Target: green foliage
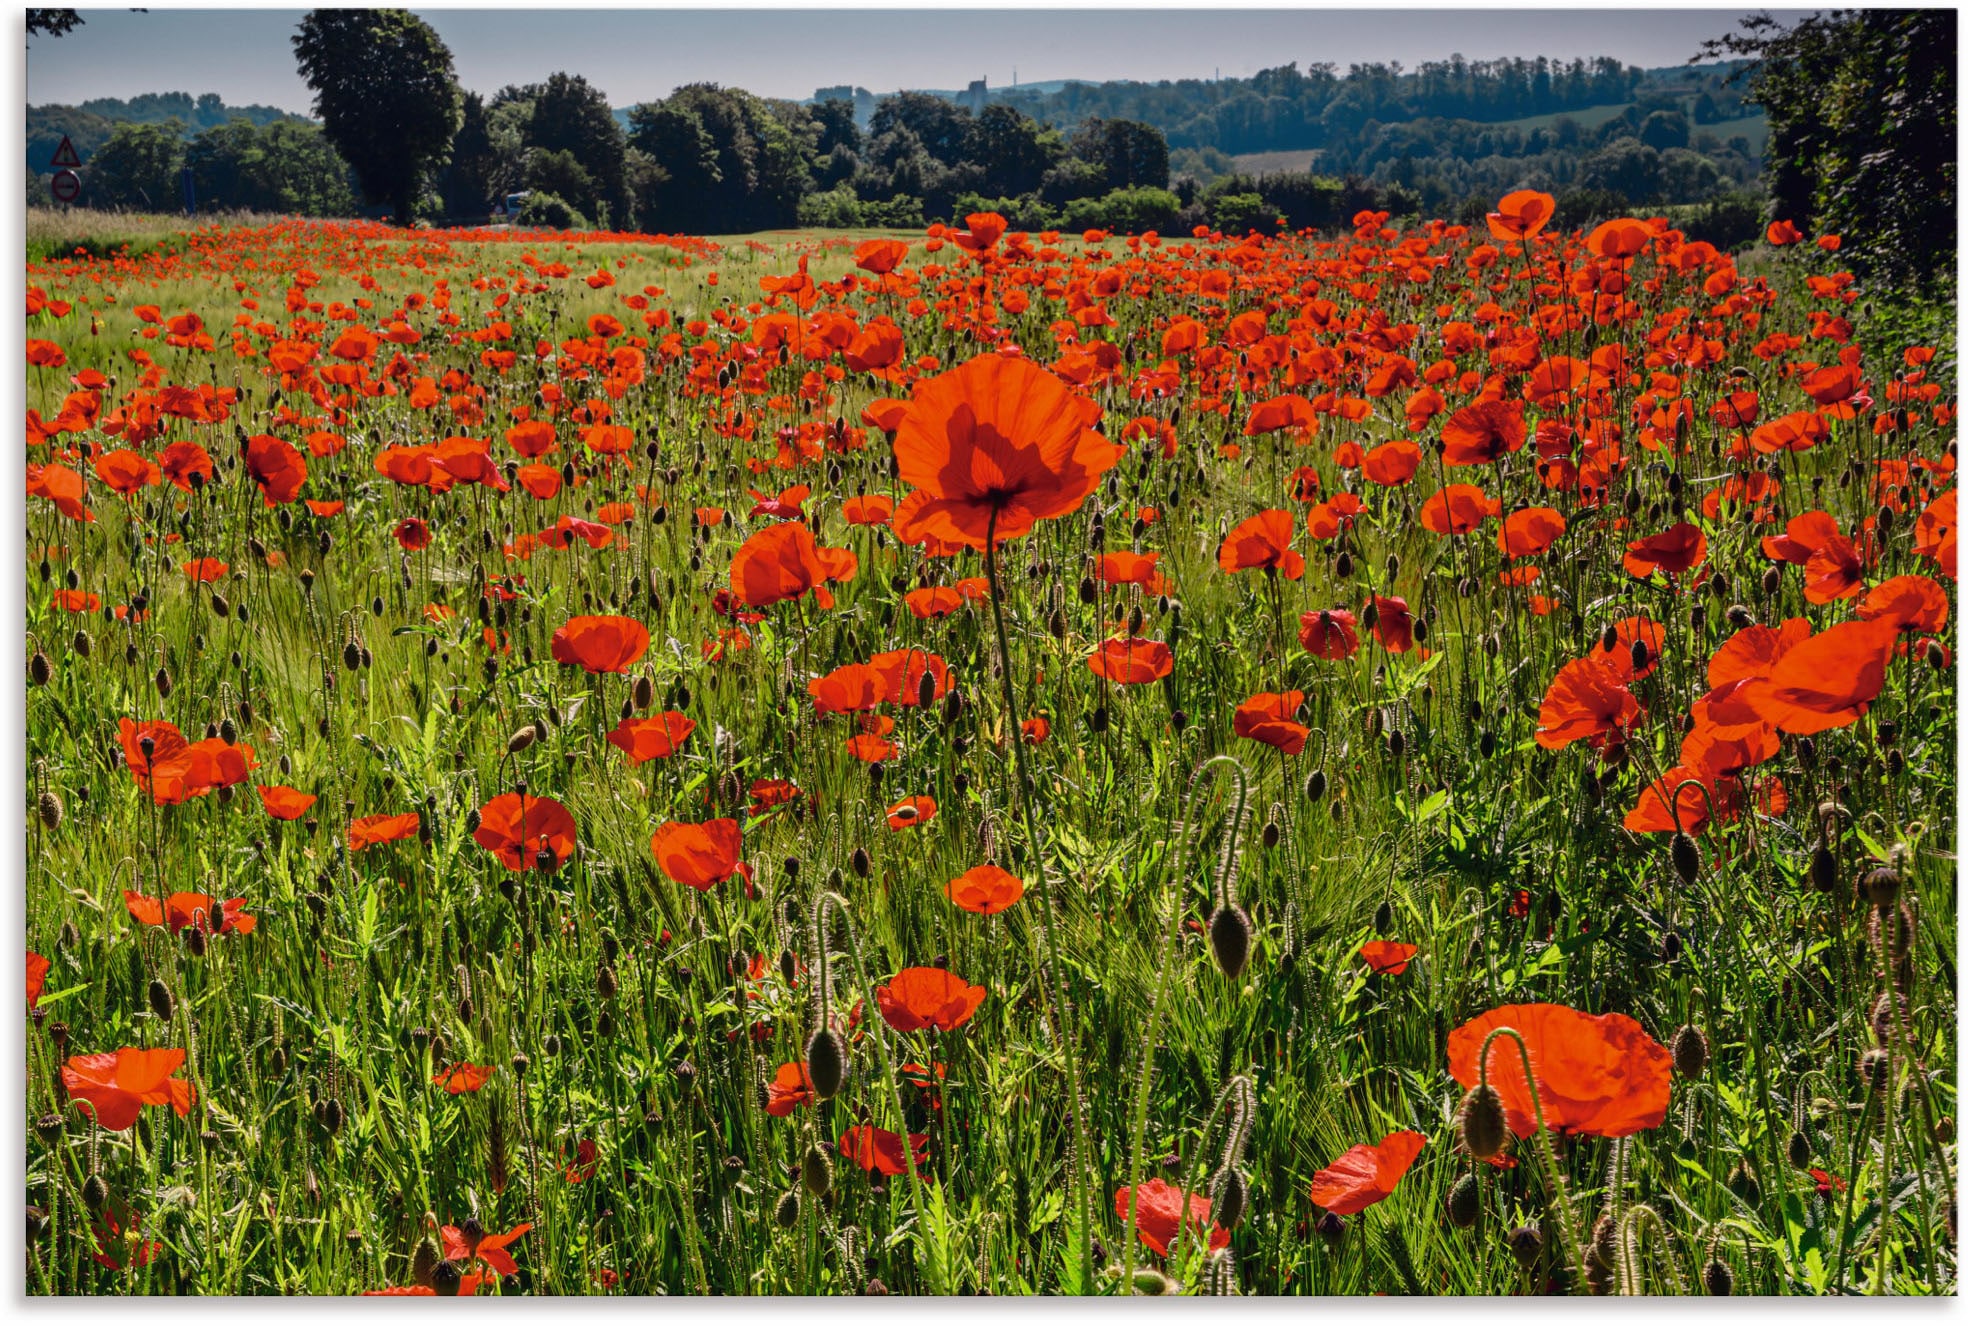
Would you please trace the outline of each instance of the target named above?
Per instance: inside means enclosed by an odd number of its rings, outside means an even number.
[[[538,228],[568,230],[585,230],[590,228],[588,220],[566,201],[553,193],[544,191],[535,191],[523,201],[515,218],[515,224],[523,228]]]
[[[1117,232],[1138,234],[1149,230],[1164,231],[1173,227],[1181,207],[1179,198],[1166,188],[1141,188],[1114,189],[1102,197],[1079,199],[1068,204],[1061,213],[1061,228],[1070,231],[1098,228]]]
[[[1768,113],[1769,218],[1788,220],[1807,233],[1838,233],[1847,241],[1840,255],[1857,271],[1894,285],[1934,283],[1952,275],[1955,266],[1956,62],[1958,16],[1954,8],[1924,10],[1856,10],[1814,14],[1787,28],[1764,13],[1745,17],[1740,31],[1704,44],[1704,52],[1751,57],[1746,91]]]
[[[1276,214],[1268,208],[1262,195],[1256,191],[1238,192],[1211,196],[1208,207],[1209,225],[1226,234],[1238,234],[1268,229]]]
[[[120,124],[89,160],[84,176],[84,195],[94,207],[146,210],[175,210],[179,203],[180,189],[179,172],[184,162],[185,149],[177,124],[171,123],[160,125]]]
[[[579,210],[596,217],[605,215],[613,228],[628,229],[634,225],[634,207],[627,187],[625,137],[601,91],[579,77],[557,72],[539,89],[534,99],[525,137],[535,160],[553,153],[568,158],[588,182],[577,187],[561,166],[562,183],[535,182],[537,164],[529,166],[529,186],[559,192]]]
[[[318,125],[283,120],[259,128],[243,118],[200,135],[186,148],[185,163],[191,167],[199,206],[318,217],[349,216],[357,209],[349,169]]]
[[[309,12],[293,40],[301,75],[315,93],[314,109],[328,136],[354,170],[368,201],[387,205],[398,224],[410,224],[423,180],[445,162],[463,114],[449,50],[428,25],[402,9],[324,9]]]

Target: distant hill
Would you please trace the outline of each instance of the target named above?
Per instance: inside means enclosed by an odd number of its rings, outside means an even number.
[[[108,139],[118,122],[161,124],[174,120],[180,124],[187,138],[242,117],[258,127],[284,120],[308,123],[308,119],[267,105],[228,106],[216,92],[195,96],[185,92],[148,93],[125,100],[110,98],[93,99],[76,106],[53,104],[27,107],[26,120],[27,165],[31,173],[42,174],[52,171],[52,158],[65,134],[85,160]]]

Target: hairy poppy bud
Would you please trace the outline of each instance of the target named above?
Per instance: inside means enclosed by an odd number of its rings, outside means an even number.
[[[174,1012],[174,1002],[171,992],[161,979],[153,979],[149,984],[147,991],[149,1007],[155,1016],[164,1021],[170,1021]]]
[[[1465,1148],[1476,1160],[1489,1160],[1502,1152],[1508,1136],[1508,1123],[1500,1096],[1493,1086],[1480,1082],[1466,1094],[1459,1111],[1459,1125]]]
[[[1281,829],[1275,820],[1267,820],[1262,828],[1261,835],[1262,844],[1267,850],[1275,849],[1281,838]]]
[[[106,1182],[99,1173],[91,1173],[86,1179],[82,1189],[83,1202],[91,1212],[100,1211],[108,1199],[108,1188]]]
[[[58,830],[63,820],[64,808],[63,803],[59,795],[52,790],[42,792],[36,805],[41,824],[50,832]]]
[[[37,649],[29,661],[28,675],[32,683],[37,686],[46,686],[52,678],[52,667],[46,655]]]
[[[1322,1213],[1315,1223],[1315,1232],[1330,1247],[1336,1247],[1344,1239],[1345,1225],[1341,1217],[1329,1210]]]
[[[810,1036],[805,1049],[805,1058],[808,1075],[820,1099],[828,1099],[837,1094],[843,1084],[848,1060],[848,1049],[840,1033],[829,1026],[818,1029]]]
[[[595,1025],[596,1036],[605,1039],[612,1038],[616,1029],[615,1018],[609,1009],[604,1009],[598,1014]]]
[[[204,958],[208,946],[207,933],[202,926],[191,926],[184,929],[184,941],[189,954],[194,958]]]
[[[799,1220],[799,1194],[797,1190],[789,1190],[782,1194],[775,1205],[774,1216],[775,1223],[782,1229],[791,1229]]]
[[[1693,840],[1686,833],[1676,832],[1670,843],[1670,859],[1675,872],[1684,884],[1693,884],[1699,874],[1700,862],[1699,850]]]
[[[1723,1297],[1732,1295],[1734,1284],[1734,1275],[1727,1263],[1718,1258],[1710,1260],[1703,1268],[1702,1279],[1705,1290],[1711,1296]]]
[[[317,1111],[317,1118],[324,1130],[332,1137],[337,1136],[344,1126],[345,1114],[342,1106],[338,1100],[330,1098],[323,1101]]]
[[[1761,587],[1764,594],[1773,595],[1777,593],[1783,583],[1780,568],[1775,564],[1765,570],[1761,579]]]
[[[1241,975],[1249,959],[1252,939],[1251,920],[1240,906],[1219,906],[1210,918],[1208,928],[1211,947],[1219,967],[1227,977],[1233,980]]]
[[[1372,918],[1372,926],[1376,933],[1386,935],[1392,927],[1393,913],[1390,900],[1383,899],[1377,906]]]
[[[506,754],[511,755],[520,754],[533,744],[536,738],[535,729],[530,725],[521,727],[512,733],[506,744]]]
[[[1746,1161],[1740,1161],[1727,1177],[1726,1185],[1731,1192],[1746,1203],[1753,1206],[1760,1203],[1761,1192],[1760,1183],[1754,1171]]]
[[[597,995],[603,999],[613,999],[618,992],[619,986],[615,970],[604,963],[596,969],[595,986]]]
[[[782,979],[789,986],[793,984],[796,975],[797,967],[795,955],[789,950],[782,950],[779,960],[779,968]]]
[[[1327,789],[1327,779],[1323,770],[1315,769],[1307,776],[1304,786],[1304,793],[1309,801],[1316,802],[1323,798]]]
[[[1521,1268],[1528,1269],[1537,1262],[1542,1252],[1544,1241],[1542,1233],[1537,1227],[1530,1225],[1520,1225],[1510,1230],[1506,1237],[1509,1250]]]
[[[25,1207],[25,1229],[26,1237],[29,1242],[36,1242],[45,1236],[49,1225],[49,1219],[46,1211],[40,1207],[31,1204]]]
[[[1836,889],[1837,875],[1837,864],[1835,856],[1825,842],[1821,841],[1814,848],[1810,868],[1810,876],[1813,887],[1819,891],[1828,893]]]
[[[808,1146],[802,1157],[801,1166],[801,1181],[807,1192],[816,1198],[824,1198],[832,1188],[833,1167],[831,1158],[826,1149],[815,1142]]]
[[[87,658],[92,654],[93,643],[92,639],[86,631],[78,630],[71,641],[73,651],[80,657]]]
[[[862,1291],[862,1296],[888,1296],[890,1292],[884,1283],[878,1278],[870,1278],[866,1283]]]
[[[1700,1076],[1705,1069],[1709,1059],[1709,1046],[1706,1036],[1698,1029],[1689,1024],[1683,1024],[1672,1037],[1670,1048],[1674,1068],[1682,1077],[1692,1079]]]
[[[174,688],[172,679],[166,668],[160,667],[154,678],[155,687],[160,698],[168,699],[172,693]]]
[[[1214,1217],[1215,1223],[1226,1229],[1233,1229],[1241,1221],[1249,1206],[1249,1188],[1247,1180],[1239,1169],[1232,1167],[1223,1172],[1218,1181]]]
[[[1463,1174],[1452,1187],[1446,1201],[1446,1211],[1450,1223],[1457,1228],[1470,1228],[1480,1216],[1480,1195],[1478,1183],[1473,1174]]]
[[[857,846],[850,857],[850,865],[856,875],[861,878],[867,878],[871,871],[871,858],[865,848]]]
[[[1899,874],[1889,866],[1881,866],[1870,871],[1862,877],[1861,886],[1867,900],[1876,907],[1888,907],[1896,900],[1900,885]]]
[[[447,1260],[440,1260],[431,1269],[430,1286],[438,1296],[457,1296],[461,1291],[462,1273],[456,1264]]]

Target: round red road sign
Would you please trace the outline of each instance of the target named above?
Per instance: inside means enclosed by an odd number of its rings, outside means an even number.
[[[81,191],[81,182],[78,175],[70,170],[63,170],[56,173],[51,180],[51,192],[56,200],[63,203],[72,203],[78,198]]]

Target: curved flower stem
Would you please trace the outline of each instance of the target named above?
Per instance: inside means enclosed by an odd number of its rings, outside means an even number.
[[[1142,1182],[1146,1123],[1154,1063],[1154,1053],[1172,964],[1171,955],[1182,909],[1179,904],[1170,908],[1154,958],[1156,979],[1143,1036],[1143,1055],[1130,1122],[1130,1163],[1128,1186],[1132,1195]],[[1239,761],[1225,754],[1201,761],[1192,772],[1181,807],[1172,872],[1166,857],[1160,883],[1164,887],[1171,878],[1179,883],[1186,877],[1189,849],[1200,832],[1191,821],[1196,789],[1206,774],[1219,766],[1228,766],[1237,780],[1237,803],[1231,824],[1241,824],[1248,793],[1248,777]],[[1137,1203],[1131,1199],[1124,1239],[1122,1286],[1132,1286],[1137,1242]]]
[[[1067,1020],[1063,970],[1059,957],[1057,912],[1045,868],[1043,848],[1033,813],[1032,782],[1025,758],[1022,726],[1016,699],[998,572],[995,538],[996,511],[992,513],[987,529],[985,562],[1008,726],[1007,739],[1012,748],[1014,769],[1019,786],[1019,806],[1028,845],[1038,869],[1040,911],[1047,963],[1051,968],[1049,987],[1056,1041],[1065,1061],[1074,1142],[1069,1167],[1073,1204],[1074,1258],[1082,1283],[1067,1287],[1070,1292],[1083,1293],[1091,1272],[1091,1226],[1085,1167],[1090,1154],[1085,1121],[1076,1044]]]
[[[1644,1293],[1641,1254],[1644,1249],[1643,1240],[1644,1228],[1650,1226],[1656,1234],[1654,1245],[1657,1254],[1662,1253],[1661,1243],[1669,1238],[1667,1228],[1659,1215],[1652,1207],[1638,1202],[1628,1212],[1622,1224],[1619,1248],[1622,1264],[1621,1289],[1624,1296]],[[1668,1273],[1669,1283],[1677,1295],[1688,1296],[1689,1288],[1674,1260],[1670,1246],[1660,1258]]]
[[[1186,1233],[1189,1229],[1188,1200],[1191,1193],[1199,1190],[1201,1158],[1206,1153],[1210,1130],[1218,1116],[1228,1108],[1230,1115],[1223,1157],[1225,1166],[1234,1166],[1241,1158],[1251,1130],[1255,1108],[1254,1088],[1249,1078],[1241,1074],[1231,1078],[1220,1090],[1204,1123],[1203,1133],[1188,1164],[1183,1185],[1177,1193],[1178,1227],[1169,1249],[1169,1266],[1174,1269]],[[1138,1199],[1130,1195],[1130,1224],[1138,1207]],[[1208,1226],[1205,1222],[1203,1234],[1205,1245],[1208,1241]],[[1132,1285],[1131,1270],[1123,1284]]]
[[[1556,1209],[1569,1270],[1580,1285],[1584,1283],[1585,1264],[1582,1240],[1545,1122],[1539,1093],[1524,1039],[1515,1028],[1499,1027],[1492,1030],[1485,1039],[1479,1059],[1479,1086],[1488,1086],[1490,1049],[1496,1039],[1506,1035],[1517,1045],[1537,1124],[1536,1134],[1541,1162],[1544,1167],[1553,1205]]]
[[[872,1023],[879,1015],[877,1002],[860,953],[858,935],[844,898],[831,891],[821,891],[815,899],[812,912],[814,952],[819,971],[817,991],[821,999],[819,1027],[826,1028],[831,1011],[827,1001],[832,989],[825,938],[825,919],[829,904],[841,919],[869,1023],[870,1039],[874,1042],[900,1132],[901,1147],[910,1182],[917,1236],[926,1252],[925,1261],[933,1294],[944,1295],[949,1292],[941,1245],[926,1223],[921,1177],[914,1158],[914,1150],[896,1076],[883,1035]]]

